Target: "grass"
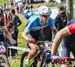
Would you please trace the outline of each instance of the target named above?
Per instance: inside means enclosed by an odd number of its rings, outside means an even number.
[[[2,4],[2,5],[6,3],[7,3],[8,6],[9,0],[0,0],[0,4]]]
[[[11,67],[20,67],[20,61],[21,55],[19,55],[13,58],[9,58],[10,66]]]

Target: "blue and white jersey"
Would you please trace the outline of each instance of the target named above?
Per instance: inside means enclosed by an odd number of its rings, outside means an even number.
[[[55,24],[54,19],[50,18],[49,18],[48,22],[44,23],[41,23],[40,20],[40,16],[39,15],[36,15],[32,16],[29,20],[28,24],[25,28],[24,31],[29,32],[30,31],[34,31],[39,30],[46,27],[50,25],[51,28],[54,28],[55,26]]]

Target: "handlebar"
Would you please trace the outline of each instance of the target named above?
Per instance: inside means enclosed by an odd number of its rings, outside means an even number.
[[[52,44],[52,41],[38,41],[35,43],[39,44],[44,43],[42,44],[49,43],[47,44]]]

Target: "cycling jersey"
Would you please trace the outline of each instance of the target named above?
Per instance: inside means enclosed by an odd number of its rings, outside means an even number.
[[[51,28],[54,28],[55,27],[55,23],[53,19],[51,18],[49,18],[48,22],[44,23],[41,23],[40,20],[40,16],[38,14],[37,16],[36,15],[32,16],[29,20],[28,24],[25,28],[25,31],[33,31],[42,29],[50,25]]]
[[[70,34],[75,34],[75,23],[72,24],[68,26],[68,30]]]

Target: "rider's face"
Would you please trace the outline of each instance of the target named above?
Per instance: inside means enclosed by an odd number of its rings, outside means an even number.
[[[42,15],[42,21],[44,22],[48,22],[49,16],[48,14],[48,16]]]

